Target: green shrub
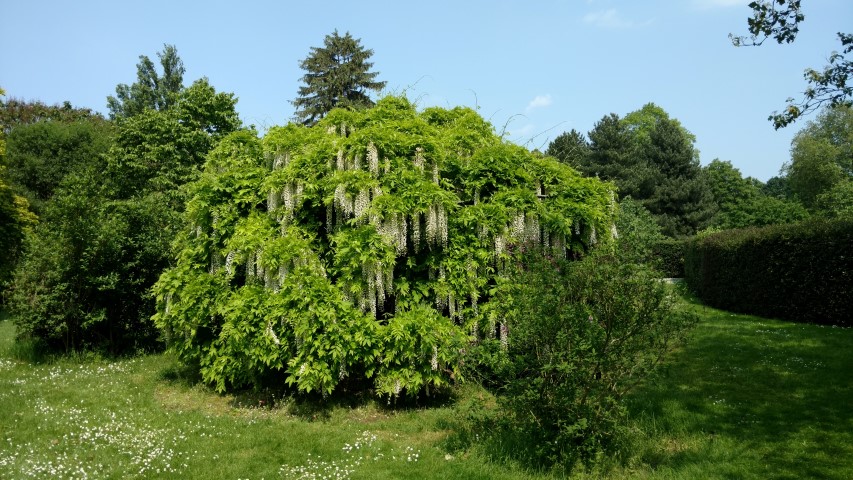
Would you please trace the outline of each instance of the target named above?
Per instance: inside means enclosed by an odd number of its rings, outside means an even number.
[[[664,355],[694,321],[692,316],[677,310],[667,286],[659,281],[654,270],[603,253],[597,253],[577,262],[551,262],[532,255],[526,266],[511,274],[507,293],[502,299],[503,308],[499,339],[483,342],[501,345],[504,356],[494,367],[497,379],[499,404],[507,413],[505,425],[509,431],[524,432],[530,451],[523,455],[540,462],[555,463],[570,468],[578,462],[590,464],[603,453],[616,452],[625,436],[625,408],[621,398],[649,374]]]
[[[676,278],[680,278],[684,277],[684,257],[685,241],[680,239],[664,238],[655,243],[651,247],[651,264],[660,270],[665,277]]]
[[[689,242],[685,256],[686,281],[698,297],[711,306],[732,311],[804,322],[853,326],[853,224],[853,219],[837,220],[812,220],[797,224],[724,231]]]

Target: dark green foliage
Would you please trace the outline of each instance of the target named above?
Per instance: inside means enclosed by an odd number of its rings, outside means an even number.
[[[37,222],[36,216],[30,212],[26,199],[15,194],[3,177],[4,169],[0,165],[0,252],[4,252],[0,257],[0,305],[5,304],[5,291],[11,278],[13,270],[23,251],[23,247],[26,234]]]
[[[637,197],[655,216],[665,235],[676,237],[688,236],[707,226],[716,209],[708,183],[701,169],[690,139],[675,121],[660,120],[650,132],[648,145],[641,150],[639,154],[654,171],[652,192],[646,197]]]
[[[685,270],[687,282],[700,298],[709,305],[728,310],[797,321],[846,326],[853,326],[853,251],[853,220],[846,218],[833,221],[816,219],[797,224],[725,231],[699,238],[689,243],[685,255]]]
[[[46,139],[37,135],[40,157],[56,177],[42,190],[53,195],[45,204],[42,222],[27,242],[28,251],[15,276],[9,304],[14,311],[20,334],[56,350],[92,349],[115,354],[160,347],[159,333],[151,319],[155,306],[149,290],[170,261],[170,247],[176,233],[184,201],[183,185],[198,176],[205,156],[221,137],[240,127],[233,94],[217,93],[204,78],[172,95],[175,84],[167,81],[154,107],[140,104],[134,96],[126,98],[116,122],[108,153],[88,152],[103,143],[88,144],[80,134],[66,142],[66,130],[76,134],[75,125],[18,127],[21,131],[50,132]],[[75,165],[56,164],[64,159],[78,160]],[[63,146],[67,144],[83,150],[82,154]],[[40,165],[28,157],[24,165]]]
[[[16,126],[10,133],[7,140],[6,164],[9,181],[21,195],[27,198],[34,212],[38,214],[43,210],[45,202],[51,198],[55,189],[67,175],[77,170],[83,170],[93,164],[97,164],[111,146],[113,130],[111,125],[101,119],[94,118],[70,122],[46,121]]]
[[[301,79],[306,85],[299,87],[299,96],[292,103],[296,107],[295,121],[307,125],[313,125],[335,108],[367,108],[374,104],[369,95],[370,91],[379,92],[387,83],[374,80],[380,72],[369,72],[374,63],[366,61],[373,55],[373,50],[363,48],[359,39],[353,38],[348,31],[343,37],[336,30],[324,38],[324,47],[312,47],[309,56],[299,64],[306,73]]]
[[[582,173],[616,183],[621,198],[630,197],[639,202],[652,213],[665,235],[673,237],[690,235],[707,226],[716,209],[707,181],[699,165],[697,152],[693,147],[695,137],[659,107],[651,103],[621,119],[616,113],[604,116],[589,133],[589,154],[575,156],[571,159]],[[582,137],[568,133],[561,140],[561,144],[582,141]],[[562,149],[552,142],[553,152],[559,155]]]
[[[154,196],[133,202],[114,202],[105,197],[104,185],[108,182],[100,169],[75,173],[64,180],[52,201],[47,204],[42,221],[29,238],[27,252],[16,272],[9,301],[21,337],[41,340],[52,350],[94,349],[114,353],[150,348],[156,345],[158,334],[150,318],[151,306],[146,293],[166,264],[164,253],[170,247],[169,223],[174,221],[161,198]]]
[[[586,157],[591,154],[590,144],[582,133],[573,129],[569,132],[565,132],[554,139],[548,146],[546,151],[546,155],[554,157],[560,161],[576,168],[586,164]]]
[[[158,73],[154,64],[147,55],[141,55],[137,67],[137,81],[131,85],[119,84],[116,88],[116,97],[109,96],[107,103],[111,119],[131,117],[140,114],[146,110],[167,110],[173,106],[179,94],[183,89],[183,76],[185,69],[182,61],[178,55],[175,46],[165,44],[163,51],[157,53],[162,69],[162,75]]]
[[[655,243],[651,248],[652,264],[655,267],[667,278],[680,278],[684,277],[684,253],[686,240],[680,239],[665,238]]]
[[[503,360],[494,367],[498,378],[498,402],[507,415],[497,424],[504,427],[490,433],[501,435],[517,432],[527,440],[516,455],[527,458],[534,464],[560,464],[570,470],[577,463],[592,464],[602,455],[616,452],[626,437],[626,411],[622,398],[646,377],[695,319],[674,308],[674,299],[653,270],[599,252],[580,261],[555,264],[540,256],[529,256],[528,263],[511,274],[507,295],[501,303],[507,324],[503,336]]]

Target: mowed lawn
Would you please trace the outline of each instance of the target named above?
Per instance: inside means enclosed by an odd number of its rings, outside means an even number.
[[[462,420],[461,406],[468,397],[486,395],[473,386],[461,389],[457,396],[431,404],[396,409],[369,399],[337,400],[326,406],[284,398],[265,391],[220,396],[187,378],[169,355],[151,355],[115,361],[76,358],[33,364],[16,359],[12,323],[0,320],[0,478],[354,478],[549,478],[557,475],[509,460],[484,444],[465,451],[451,450],[452,426]],[[716,478],[853,478],[853,330],[774,321],[693,306],[702,319],[685,346],[672,354],[657,375],[629,398],[633,449],[625,462],[613,465],[609,472],[575,473],[580,477],[701,479]]]

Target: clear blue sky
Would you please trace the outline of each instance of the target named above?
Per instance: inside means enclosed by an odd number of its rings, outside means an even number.
[[[554,136],[574,128],[586,133],[605,113],[624,115],[651,101],[661,106],[696,135],[703,165],[716,158],[730,161],[746,175],[767,181],[789,157],[790,141],[803,122],[775,132],[766,117],[806,87],[802,74],[806,67],[823,68],[830,53],[840,47],[835,32],[852,30],[853,4],[850,0],[804,0],[805,21],[794,45],[767,44],[759,48],[733,48],[727,33],[745,34],[749,0],[632,1],[628,0],[468,1],[359,1],[287,2],[154,0],[145,2],[0,0],[0,84],[11,97],[55,103],[65,101],[104,112],[107,95],[113,94],[117,83],[133,83],[139,54],[154,58],[165,42],[176,45],[186,67],[185,84],[205,75],[218,90],[236,93],[239,99],[238,109],[244,122],[263,128],[288,122],[302,73],[297,64],[334,29],[351,33],[375,52],[372,60],[391,93],[405,92],[421,106],[472,106],[516,143],[543,150]]]

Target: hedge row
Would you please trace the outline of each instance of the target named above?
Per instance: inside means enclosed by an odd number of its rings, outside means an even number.
[[[731,311],[796,321],[844,326],[853,326],[853,219],[835,220],[816,220],[795,224],[724,231],[689,242],[685,250],[685,274],[687,283],[702,301],[711,306]]]

